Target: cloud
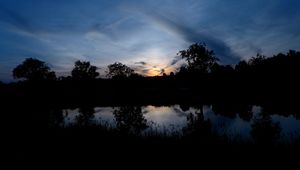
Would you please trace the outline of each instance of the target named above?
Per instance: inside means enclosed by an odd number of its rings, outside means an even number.
[[[152,69],[142,69],[144,70],[140,70],[144,75],[148,75],[151,70]]]
[[[148,64],[147,62],[141,61],[139,62],[135,62],[133,66],[131,67],[139,74],[141,74],[145,76],[157,76],[165,74],[163,73],[169,74],[170,72],[174,72],[174,71],[176,68],[174,66],[170,65],[164,66],[160,66]]]
[[[136,73],[146,76],[152,75],[151,74],[153,71],[153,66],[152,66],[149,64],[143,61],[139,61],[141,62],[135,62],[133,66],[132,67],[135,71]]]
[[[133,64],[142,65],[147,65],[147,63],[143,61],[139,61],[141,62],[136,62]]]
[[[14,11],[9,9],[2,6],[0,6],[0,22],[3,22],[8,24],[12,26],[21,30],[24,30],[28,32],[34,32],[34,30],[32,26],[28,20],[26,18]]]
[[[183,59],[179,56],[175,56],[171,62],[169,66],[173,66],[177,64],[178,62],[182,60]]]
[[[153,13],[147,13],[146,11],[146,14],[153,18],[155,22],[156,22],[170,31],[174,34],[181,37],[182,38],[187,42],[190,44],[198,42],[203,42],[207,44],[210,49],[214,50],[217,56],[221,57],[221,61],[227,63],[230,61],[235,61],[239,60],[239,58],[231,49],[228,45],[227,43],[220,39],[215,37],[212,33],[201,31],[196,31],[195,27],[194,29],[193,29],[178,21],[170,18],[161,14],[152,12]]]

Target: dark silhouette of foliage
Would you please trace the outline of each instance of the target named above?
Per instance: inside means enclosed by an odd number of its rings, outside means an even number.
[[[134,74],[134,70],[124,64],[123,64],[119,62],[116,62],[113,64],[108,65],[108,70],[107,77],[112,78],[126,78],[132,76]]]
[[[223,103],[216,103],[212,104],[212,110],[215,114],[219,114],[230,118],[235,118],[237,114],[240,118],[246,121],[250,121],[253,115],[252,108],[252,106],[248,104],[240,104],[226,103],[226,101],[221,102]]]
[[[77,123],[80,126],[87,126],[91,125],[92,122],[91,121],[94,116],[95,111],[93,107],[88,107],[87,106],[79,108],[79,112],[80,114],[76,117]]]
[[[267,145],[274,144],[274,143],[278,138],[279,140],[281,129],[280,125],[277,121],[277,123],[272,122],[271,116],[263,113],[262,113],[257,117],[255,118],[251,126],[252,127],[251,134],[255,142],[262,145]]]
[[[263,64],[263,63],[266,59],[266,56],[259,54],[257,54],[256,57],[252,57],[249,61],[248,63],[250,64],[248,65],[255,66]]]
[[[248,72],[250,66],[249,66],[247,62],[243,60],[244,61],[240,61],[235,67],[235,71],[242,73]]]
[[[187,117],[187,126],[183,128],[183,134],[187,137],[197,138],[201,138],[203,140],[207,140],[208,138],[212,133],[212,125],[210,120],[205,120],[204,117],[203,113],[201,113],[202,111],[198,112],[194,113],[196,114],[190,113]]]
[[[196,71],[203,73],[207,73],[211,71],[212,66],[218,61],[218,58],[215,57],[213,51],[208,49],[204,43],[200,44],[201,43],[197,43],[193,44],[186,50],[179,51],[178,55],[180,56],[187,61],[188,65],[188,69]]]
[[[143,116],[141,107],[133,106],[123,106],[114,111],[113,114],[117,123],[117,125],[118,129],[122,132],[128,133],[139,134],[140,132],[148,127],[147,122],[147,121]]]
[[[178,70],[178,71],[176,75],[182,77],[187,77],[189,73],[188,69],[186,65],[181,66]]]
[[[54,109],[50,111],[49,110],[48,120],[49,118],[49,123],[48,123],[50,127],[59,127],[63,125],[64,123],[64,118],[62,110],[58,109]]]
[[[252,107],[251,105],[244,104],[240,104],[235,106],[237,111],[240,118],[246,121],[250,121],[251,120],[253,116]]]
[[[224,65],[214,64],[211,69],[211,73],[213,74],[222,75],[232,75],[234,72],[234,68],[230,65]]]
[[[185,112],[189,110],[190,108],[190,106],[185,104],[180,104],[180,109]]]
[[[71,73],[73,78],[77,80],[90,80],[94,79],[99,76],[99,73],[97,71],[97,67],[90,64],[90,62],[85,61],[81,61],[79,60],[75,62],[75,66]]]
[[[23,63],[19,65],[15,68],[13,70],[13,77],[17,79],[23,78],[29,81],[34,81],[51,80],[55,80],[56,78],[55,72],[53,72],[51,71],[49,66],[44,62],[37,59],[31,58],[27,58]]]

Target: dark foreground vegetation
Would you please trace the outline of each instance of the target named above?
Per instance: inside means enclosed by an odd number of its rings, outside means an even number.
[[[5,135],[13,157],[22,160],[48,160],[49,158],[78,160],[90,157],[120,158],[130,155],[134,160],[149,154],[155,154],[159,157],[176,157],[180,151],[186,154],[192,152],[205,154],[214,157],[217,151],[219,157],[224,157],[228,154],[264,153],[256,157],[264,157],[264,154],[277,156],[281,153],[299,152],[300,141],[294,141],[290,144],[273,143],[281,131],[277,124],[270,121],[270,115],[275,114],[286,116],[292,115],[298,118],[300,117],[299,99],[300,93],[299,87],[300,58],[300,52],[290,51],[286,54],[279,54],[268,58],[259,54],[248,61],[241,61],[235,65],[220,65],[212,50],[208,50],[204,44],[193,44],[189,48],[178,53],[187,62],[177,72],[154,77],[146,77],[136,74],[133,69],[120,63],[115,63],[108,66],[107,78],[99,78],[96,67],[85,61],[77,61],[69,77],[58,77],[44,62],[31,58],[27,59],[13,70],[13,77],[23,79],[19,82],[6,84],[0,82],[0,89],[2,108],[2,124],[6,127]],[[171,105],[180,104],[182,109],[192,107],[198,108],[198,114],[187,116],[188,124],[183,130],[183,134],[166,135],[154,132],[141,133],[148,126],[141,112],[141,106],[149,105],[160,106],[170,106]],[[241,118],[246,120],[252,117],[250,106],[259,105],[264,109],[261,118],[256,120],[252,125],[252,131],[253,141],[239,141],[229,140],[227,136],[220,136],[212,131],[210,122],[203,119],[203,105],[210,105],[215,112],[230,117],[238,113]],[[113,112],[118,127],[112,127],[108,125],[93,124],[88,121],[94,114],[93,108],[100,106],[119,107]],[[70,126],[62,126],[63,118],[62,109],[79,108],[81,115],[77,119],[78,123]]]

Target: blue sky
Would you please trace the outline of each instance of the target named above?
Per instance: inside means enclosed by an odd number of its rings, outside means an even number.
[[[241,59],[246,59],[259,53],[270,56],[280,52],[285,52],[291,49],[300,50],[300,1],[296,0],[186,0],[162,0],[158,1],[148,0],[88,0],[0,0],[0,80],[5,81],[12,80],[11,72],[14,67],[28,57],[33,57],[47,62],[60,75],[68,74],[77,59],[90,61],[99,68],[99,72],[103,73],[107,65],[117,61],[124,63],[134,68],[140,73],[147,75],[159,75],[163,68],[167,73],[173,70],[181,64],[175,54],[180,50],[185,49],[194,42],[205,42],[216,54],[222,63],[235,63]]]

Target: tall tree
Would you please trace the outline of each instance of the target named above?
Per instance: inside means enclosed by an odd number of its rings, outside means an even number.
[[[214,52],[213,51],[208,49],[205,43],[196,43],[194,44],[193,44],[186,50],[179,51],[178,54],[180,56],[187,61],[188,65],[188,69],[194,71],[200,72],[203,73],[209,73],[212,67],[218,60],[219,59],[214,56]]]
[[[27,58],[23,63],[19,65],[15,68],[13,70],[13,77],[16,79],[21,79],[21,78],[25,79],[29,81],[34,81],[51,80],[55,80],[56,78],[55,72],[51,71],[49,66],[44,62],[37,59],[31,58]]]
[[[107,77],[112,78],[124,78],[132,76],[134,74],[134,70],[124,64],[123,64],[119,62],[116,62],[113,64],[108,65],[108,70]]]
[[[90,62],[82,61],[79,60],[75,62],[75,66],[71,73],[73,78],[79,80],[84,80],[95,79],[100,74],[97,71],[97,67],[90,64]]]
[[[254,66],[256,66],[264,64],[263,62],[267,61],[266,60],[266,56],[259,54],[257,54],[256,57],[252,57],[249,61],[249,63],[248,61],[249,65]]]

